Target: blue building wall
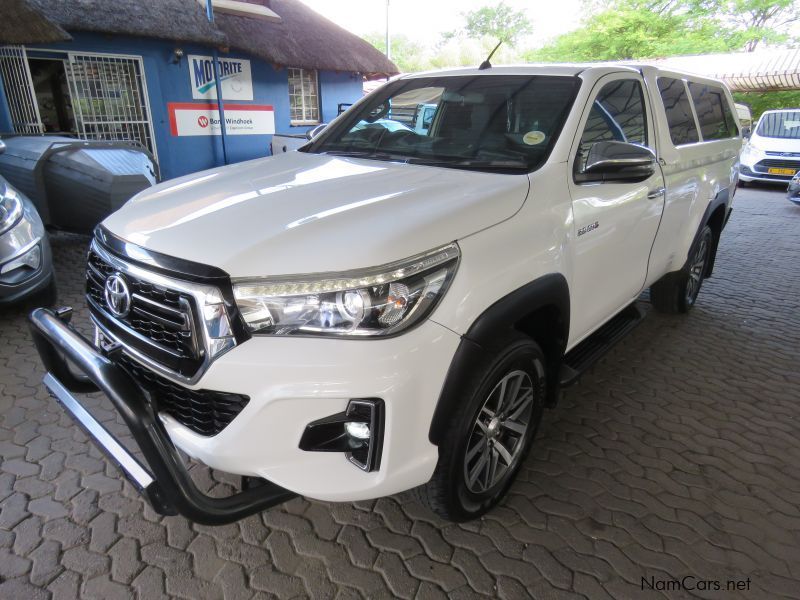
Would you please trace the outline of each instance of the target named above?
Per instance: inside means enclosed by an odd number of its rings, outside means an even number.
[[[46,49],[80,52],[132,55],[142,57],[157,151],[163,180],[223,164],[221,136],[188,136],[178,137],[171,134],[167,105],[171,102],[193,102],[203,104],[209,101],[193,99],[189,75],[189,65],[186,54],[211,55],[211,49],[205,46],[123,36],[72,32],[73,41],[46,45]],[[236,104],[268,104],[274,107],[275,129],[277,133],[303,133],[310,127],[291,127],[289,116],[288,75],[286,68],[276,69],[269,63],[240,52],[232,52],[221,56],[251,60],[254,101],[230,101]],[[336,118],[338,103],[353,103],[362,96],[362,80],[360,74],[320,71],[318,77],[323,123]],[[236,162],[269,155],[270,135],[239,135],[226,137],[229,162]],[[5,123],[10,121],[2,97],[0,99],[0,130],[9,130]],[[173,64],[175,47],[183,49],[185,56],[178,64]],[[28,50],[44,49],[39,46],[31,45]]]
[[[2,76],[0,78],[0,131],[13,131],[13,127],[10,112],[6,98]]]

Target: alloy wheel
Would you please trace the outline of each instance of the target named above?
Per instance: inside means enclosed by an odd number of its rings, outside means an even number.
[[[700,241],[698,248],[694,255],[689,268],[688,279],[686,286],[686,301],[689,306],[693,305],[696,300],[704,276],[705,266],[710,248],[707,237],[703,236]]]
[[[471,430],[464,461],[464,474],[467,489],[474,494],[483,493],[499,484],[512,469],[523,449],[527,432],[530,425],[533,406],[534,388],[530,375],[523,370],[515,370],[507,374],[499,381],[488,395],[476,418]]]

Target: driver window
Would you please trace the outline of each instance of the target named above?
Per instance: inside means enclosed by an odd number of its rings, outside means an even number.
[[[579,169],[584,166],[589,147],[594,143],[602,141],[618,141],[647,146],[647,132],[642,89],[639,81],[631,79],[624,79],[611,82],[603,86],[593,102],[580,142],[578,160]]]

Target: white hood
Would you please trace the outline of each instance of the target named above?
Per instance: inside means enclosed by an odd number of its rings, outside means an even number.
[[[507,219],[520,209],[528,193],[528,178],[524,175],[496,174],[294,152],[266,159],[253,160],[168,181],[144,191],[103,222],[106,228],[119,237],[150,250],[222,268],[233,277],[290,274],[335,271],[374,266],[397,260],[453,241]]]
[[[760,151],[781,152],[790,152],[795,153],[800,152],[800,139],[775,138],[771,137],[763,137],[754,133],[751,138],[750,142],[752,146],[756,148]]]

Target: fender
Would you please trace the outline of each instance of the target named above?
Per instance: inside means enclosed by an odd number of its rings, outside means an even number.
[[[465,388],[469,377],[493,352],[497,346],[507,335],[516,331],[525,331],[525,319],[540,310],[552,310],[558,316],[545,322],[545,331],[550,332],[546,345],[539,341],[548,362],[548,403],[553,405],[557,392],[558,371],[565,350],[569,332],[570,300],[568,283],[562,274],[555,273],[546,275],[527,284],[495,302],[478,317],[463,336],[449,368],[433,417],[428,437],[433,444],[438,445],[456,407],[471,391]]]
[[[695,248],[703,228],[708,225],[711,218],[721,205],[724,212],[722,220],[719,224],[719,230],[715,231],[714,242],[711,251],[710,261],[706,268],[705,277],[710,277],[714,266],[719,239],[732,211],[730,205],[731,201],[729,188],[724,188],[717,193],[707,206],[704,212],[699,225],[691,243],[687,257],[687,264],[694,248]]]

